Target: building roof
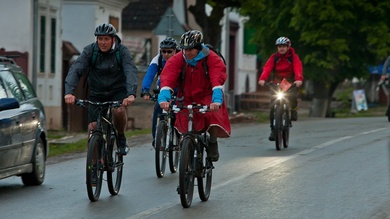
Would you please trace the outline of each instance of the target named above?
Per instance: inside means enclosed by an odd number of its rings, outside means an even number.
[[[172,5],[173,0],[142,0],[131,3],[123,9],[122,14],[122,30],[153,30],[157,26],[168,7]]]

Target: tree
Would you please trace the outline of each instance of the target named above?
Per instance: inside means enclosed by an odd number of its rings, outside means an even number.
[[[202,31],[204,36],[204,41],[210,44],[216,48],[219,46],[221,39],[222,26],[220,24],[221,19],[223,18],[225,8],[230,7],[237,7],[237,8],[241,6],[241,0],[228,0],[230,1],[222,0],[197,0],[195,5],[191,5],[188,10],[193,14],[198,25],[202,27]],[[213,9],[208,17],[205,8],[206,3],[210,5]]]
[[[275,49],[273,42],[278,37],[284,35],[292,39],[293,46],[303,61],[305,78],[314,81],[314,92],[311,116],[323,117],[330,113],[330,102],[334,92],[339,83],[346,79],[368,77],[367,65],[378,65],[390,52],[390,1],[373,0],[369,1],[353,0],[340,0],[336,1],[324,0],[282,0],[278,1],[268,0],[249,0],[242,4],[241,13],[250,17],[249,24],[256,29],[256,37],[252,40],[261,46],[260,57],[268,57]]]

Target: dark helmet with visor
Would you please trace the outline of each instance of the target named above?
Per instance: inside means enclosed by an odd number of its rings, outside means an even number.
[[[171,37],[169,37],[165,38],[162,42],[161,40],[160,47],[162,49],[176,49],[177,47],[177,43],[175,39]]]

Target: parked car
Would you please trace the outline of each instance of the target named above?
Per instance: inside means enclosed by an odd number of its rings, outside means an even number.
[[[46,137],[46,127],[45,114],[43,105],[37,97],[32,85],[22,70],[12,59],[0,56],[0,179],[6,178],[12,176],[20,176],[24,185],[39,185],[43,183],[45,177],[46,161],[48,154],[48,143]]]

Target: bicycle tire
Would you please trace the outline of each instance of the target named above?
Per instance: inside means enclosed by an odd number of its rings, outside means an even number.
[[[104,173],[102,160],[101,157],[101,148],[103,147],[104,141],[103,136],[100,133],[96,134],[92,134],[91,138],[89,139],[87,156],[86,169],[86,184],[88,196],[91,202],[95,202],[99,199],[102,186],[103,174]]]
[[[167,122],[164,120],[160,120],[160,121],[157,126],[157,129],[155,141],[155,166],[156,174],[158,178],[162,178],[164,176],[165,172],[166,165],[167,151],[167,128],[168,130]]]
[[[173,126],[171,126],[170,138],[169,151],[169,164],[171,173],[173,173],[177,172],[179,162],[180,158],[180,136]]]
[[[194,187],[194,177],[195,179],[194,173],[195,169],[194,168],[194,141],[190,138],[186,138],[182,141],[181,148],[181,155],[179,165],[179,191],[181,203],[184,208],[189,208],[192,203]]]
[[[387,110],[386,114],[387,113],[388,122],[389,121],[390,123],[390,105],[389,103]]]
[[[284,109],[286,110],[283,110],[283,117],[282,115],[283,121],[283,130],[282,134],[283,140],[283,144],[284,148],[288,148],[289,144],[289,140],[290,122],[289,113],[290,113],[288,109]]]
[[[205,147],[202,142],[201,144],[200,142],[199,153],[202,154],[201,160],[199,160],[199,168],[200,174],[197,178],[198,187],[198,191],[200,198],[202,201],[206,201],[209,199],[211,190],[212,178],[212,172],[213,166],[211,162],[207,157],[205,151]]]
[[[123,165],[124,167],[123,159],[123,155],[118,155],[120,154],[116,153],[117,149],[117,142],[115,134],[112,134],[110,138],[110,143],[107,148],[107,152],[106,156],[108,161],[107,176],[108,189],[111,195],[116,195],[118,194],[121,187],[122,178],[123,174]]]
[[[276,150],[281,150],[282,142],[282,131],[283,127],[282,126],[281,109],[278,105],[275,109],[274,119],[275,119],[274,131],[275,139],[275,144]]]

